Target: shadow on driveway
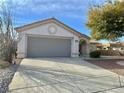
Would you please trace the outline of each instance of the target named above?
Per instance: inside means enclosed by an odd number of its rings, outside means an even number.
[[[117,88],[119,88],[120,86],[120,81],[117,74],[113,73],[94,65],[89,63],[85,61],[80,58],[44,58],[40,59],[24,59],[21,64],[13,79],[11,85],[10,83],[9,91],[12,93],[22,93],[20,92],[26,93],[30,92],[31,93],[97,93],[102,91],[102,92]],[[122,76],[121,79],[121,86],[124,84],[124,79]],[[123,91],[119,92],[122,93],[122,92]]]

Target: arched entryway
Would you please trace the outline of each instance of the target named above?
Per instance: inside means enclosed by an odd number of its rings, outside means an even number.
[[[79,50],[80,56],[88,56],[89,54],[89,48],[90,44],[89,41],[82,39],[81,38],[79,45]]]

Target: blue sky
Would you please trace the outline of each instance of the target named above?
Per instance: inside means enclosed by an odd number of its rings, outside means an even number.
[[[32,22],[40,20],[49,18],[54,17],[58,19],[71,27],[82,33],[86,34],[86,35],[90,36],[90,31],[85,25],[87,21],[88,10],[89,8],[89,4],[95,2],[101,4],[106,0],[2,0],[8,3],[13,11],[14,21],[16,26],[21,26],[25,24],[32,23]],[[124,40],[124,39],[120,39],[123,40]]]

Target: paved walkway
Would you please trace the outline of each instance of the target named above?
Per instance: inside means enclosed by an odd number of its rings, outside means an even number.
[[[124,87],[120,88],[119,89],[120,85],[123,86],[124,86],[124,77],[121,76],[119,79],[117,74],[116,74],[101,68],[85,61],[84,61],[80,58],[44,58],[40,59],[26,59],[22,60],[22,62],[11,83],[9,87],[9,92],[7,93],[124,93]],[[121,84],[118,82],[121,81]]]

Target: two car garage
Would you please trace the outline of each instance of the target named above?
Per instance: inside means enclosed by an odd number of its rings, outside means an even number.
[[[28,44],[27,53],[27,57],[70,57],[71,55],[71,39],[64,39],[54,38],[50,38],[34,37],[28,37],[28,38],[27,42],[28,40],[27,46]]]
[[[87,42],[89,42],[89,37],[85,35],[78,32],[72,28],[71,28],[58,20],[54,18],[50,18],[45,20],[36,22],[16,28],[16,30],[19,34],[20,39],[18,43],[18,47],[17,56],[19,58],[32,57],[30,58],[43,57],[78,57],[79,55],[79,41],[82,39],[86,41]],[[88,46],[87,49],[83,50],[88,52]]]

